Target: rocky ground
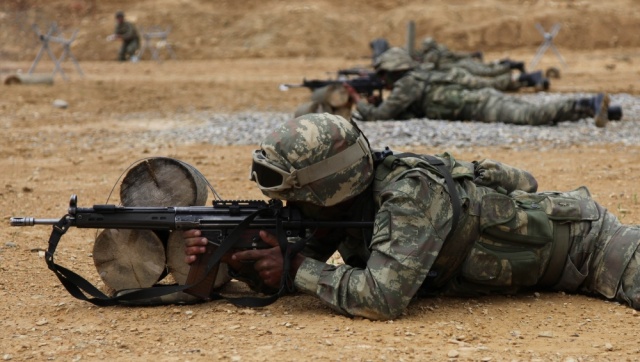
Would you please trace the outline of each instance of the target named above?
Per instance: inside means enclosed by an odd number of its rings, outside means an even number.
[[[301,50],[292,57],[276,43],[241,58],[208,57],[193,50],[212,47],[177,46],[179,59],[162,62],[119,63],[97,59],[100,54],[113,54],[118,48],[95,40],[99,50],[77,50],[85,77],[80,77],[69,62],[64,63],[70,81],[56,77],[53,85],[0,85],[0,171],[0,200],[2,223],[0,234],[0,355],[5,360],[215,360],[238,361],[294,360],[375,360],[566,361],[639,360],[637,331],[640,315],[629,307],[592,297],[551,292],[526,292],[519,295],[467,299],[439,298],[416,300],[398,320],[382,322],[339,316],[309,295],[286,296],[269,307],[255,309],[237,308],[223,301],[185,306],[99,308],[70,296],[46,265],[42,256],[51,229],[47,227],[17,228],[8,226],[10,216],[62,217],[71,194],[77,194],[81,205],[104,204],[122,172],[137,159],[156,156],[176,157],[197,167],[225,199],[263,198],[247,179],[248,156],[260,140],[261,132],[285,117],[310,95],[305,89],[278,92],[277,84],[300,82],[303,77],[324,79],[329,71],[367,63],[366,40],[376,35],[369,29],[362,48],[342,57],[323,37],[321,58]],[[569,65],[563,69],[551,53],[547,53],[539,67],[560,66],[562,78],[552,81],[551,94],[519,94],[539,103],[548,98],[608,91],[625,112],[625,119],[598,130],[589,119],[555,127],[522,127],[433,121],[391,122],[363,126],[376,144],[392,144],[396,149],[430,153],[449,151],[462,160],[492,158],[532,171],[543,190],[568,190],[587,184],[596,200],[620,216],[625,223],[640,224],[638,185],[640,178],[640,101],[637,85],[640,47],[621,35],[616,46],[606,27],[590,28],[581,24],[615,24],[614,35],[637,18],[632,2],[618,0],[597,5],[584,2],[517,2],[531,13],[523,16],[522,25],[560,14],[569,22],[561,32],[581,46],[574,49],[559,37],[560,50]],[[538,40],[535,33],[521,35],[513,50],[488,42],[492,31],[484,30],[481,38],[472,31],[492,28],[490,23],[476,18],[478,26],[445,31],[437,22],[430,29],[466,49],[482,46],[487,59],[532,59]],[[95,231],[75,229],[64,235],[55,260],[103,288],[91,257]],[[424,8],[408,1],[378,2],[367,8],[359,1],[352,5],[384,13],[399,21],[386,23],[389,37],[404,31],[404,19]],[[0,68],[5,73],[28,69],[38,48],[6,43]],[[78,15],[78,25],[111,31],[112,12],[126,3],[76,1],[97,6],[94,15]],[[303,11],[320,11],[339,20],[339,11],[353,10],[330,1],[309,3],[310,10],[287,8],[285,2],[272,1],[263,6],[290,9],[288,21]],[[241,11],[221,1],[217,20],[227,16],[229,29],[221,34],[244,39],[283,39],[239,32],[234,15]],[[465,2],[433,2],[429,19],[449,19],[470,14],[452,11]],[[254,24],[251,29],[269,30],[276,25],[258,20],[265,7],[251,2],[243,21]],[[136,2],[130,13],[140,16],[153,13],[147,2]],[[514,2],[504,6],[509,26],[518,24]],[[581,43],[578,34],[592,28],[598,43]],[[491,1],[475,12],[484,17],[503,2]],[[183,9],[209,10],[205,3],[190,2]],[[176,9],[184,2],[166,0],[153,3]],[[187,24],[188,16],[174,11],[175,24]],[[0,27],[3,39],[12,39],[14,28]],[[45,59],[36,70],[50,72],[53,65]],[[58,98],[69,104],[65,110],[52,105]],[[186,25],[174,29],[188,40]],[[215,44],[227,44],[232,41],[220,36]]]

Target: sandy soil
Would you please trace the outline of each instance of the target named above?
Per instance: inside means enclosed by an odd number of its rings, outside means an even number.
[[[228,360],[232,361],[301,360],[366,360],[581,361],[640,359],[637,331],[640,315],[628,307],[596,298],[545,292],[473,299],[434,298],[415,301],[397,321],[377,322],[338,316],[311,296],[288,296],[268,307],[254,310],[238,308],[224,302],[148,308],[96,307],[72,298],[48,269],[38,251],[46,247],[49,227],[13,228],[7,225],[10,216],[62,217],[71,194],[78,194],[81,206],[104,203],[119,175],[133,162],[145,156],[173,156],[197,166],[225,199],[263,198],[246,178],[249,153],[255,146],[230,147],[168,144],[158,146],[135,143],[135,133],[151,128],[169,128],[180,122],[196,122],[193,111],[292,110],[310,94],[304,89],[278,92],[277,84],[324,77],[333,70],[366,63],[366,42],[375,36],[368,26],[364,35],[344,40],[358,45],[358,50],[343,56],[334,52],[337,43],[322,42],[321,52],[269,43],[262,51],[237,59],[213,56],[184,46],[176,47],[180,59],[161,62],[144,61],[134,64],[105,61],[117,51],[115,45],[101,43],[88,50],[77,50],[85,76],[80,77],[70,63],[64,63],[70,82],[57,76],[54,85],[1,86],[0,109],[0,202],[3,224],[0,229],[0,354],[4,360]],[[614,211],[627,223],[640,223],[637,185],[640,178],[640,147],[610,144],[596,147],[575,146],[552,150],[470,147],[448,150],[461,159],[493,158],[531,171],[538,178],[541,190],[568,190],[587,184],[597,201]],[[640,45],[620,35],[616,44],[604,41],[559,47],[569,66],[562,69],[562,79],[552,81],[552,92],[601,91],[638,93],[637,85]],[[488,59],[511,58],[530,60],[540,39],[514,42],[507,52],[504,38],[492,44],[489,29],[482,41],[471,42],[478,30],[491,28],[489,20],[443,29],[459,10],[465,2],[434,2],[428,19],[442,19],[432,29],[462,48],[482,47]],[[601,12],[621,25],[634,23],[633,1],[618,0],[596,5],[584,2],[516,2],[530,11],[522,25],[560,13],[568,23],[565,35],[574,40]],[[346,6],[327,1],[303,3],[326,12],[332,20],[342,14],[355,21],[354,8],[385,13],[396,22],[386,22],[385,37],[404,31],[404,21],[421,8],[416,1],[374,2],[367,8],[362,0]],[[291,5],[284,1],[248,2],[245,13],[222,1],[211,21],[229,18],[225,35],[235,35],[235,42],[256,38],[254,32],[238,32],[236,14],[257,29],[275,29],[273,21],[259,15],[272,4],[271,15]],[[71,230],[63,239],[56,255],[57,261],[102,286],[91,259],[94,230]],[[193,9],[203,12],[211,8],[207,3],[163,0],[155,14],[147,1],[136,2],[131,12],[141,17],[169,13],[182,42],[195,42],[186,29],[192,15],[194,30],[206,29]],[[74,18],[81,25],[100,18],[94,34],[111,31],[112,12],[126,2],[73,1],[68,3],[94,7]],[[28,70],[38,47],[23,50],[14,42],[3,49],[2,71]],[[513,2],[492,1],[477,11],[486,16],[501,4],[512,28],[519,24]],[[541,68],[560,65],[550,52],[542,59]],[[234,41],[232,37],[221,37],[199,49]],[[55,98],[69,102],[67,110],[52,107]],[[50,14],[53,19],[64,2],[51,2]],[[54,68],[50,62],[42,61],[37,70],[45,72]],[[617,27],[606,35],[596,31],[596,39],[622,33]],[[9,39],[14,27],[0,27],[2,36]],[[425,147],[411,151],[434,153],[444,150]],[[289,8],[290,16],[307,11]],[[613,7],[632,9],[626,15]],[[575,7],[588,10],[583,18]]]

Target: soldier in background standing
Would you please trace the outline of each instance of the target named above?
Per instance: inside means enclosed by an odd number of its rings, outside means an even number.
[[[118,56],[118,61],[123,61],[130,60],[136,62],[138,59],[135,54],[140,47],[140,40],[138,32],[134,24],[125,20],[124,12],[120,11],[115,13],[116,26],[113,34],[106,38],[107,40],[112,41],[116,39],[122,39],[122,44]]]

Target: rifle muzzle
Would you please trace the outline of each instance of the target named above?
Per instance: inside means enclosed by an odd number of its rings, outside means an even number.
[[[11,217],[10,220],[10,226],[26,226],[43,225],[41,224],[49,225],[53,225],[60,221],[59,219],[38,219],[31,217]]]

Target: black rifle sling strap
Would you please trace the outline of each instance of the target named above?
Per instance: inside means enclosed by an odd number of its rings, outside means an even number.
[[[66,233],[70,226],[70,222],[66,215],[53,226],[49,241],[48,249],[45,253],[45,260],[49,269],[53,271],[63,285],[71,295],[78,299],[88,301],[96,305],[103,306],[112,305],[118,303],[110,303],[108,297],[89,282],[74,272],[59,265],[55,264],[53,257],[58,244],[62,236]],[[94,298],[89,299],[82,291],[83,290]]]
[[[111,297],[106,295],[88,281],[76,273],[54,262],[53,256],[61,238],[68,230],[70,226],[70,221],[66,215],[53,226],[49,241],[48,249],[45,253],[45,260],[50,270],[52,270],[70,294],[78,299],[86,301],[98,306],[129,305],[133,302],[166,295],[182,291],[200,283],[212,269],[218,265],[223,255],[231,249],[240,238],[243,232],[257,216],[271,210],[267,209],[261,209],[253,213],[243,220],[229,235],[216,250],[208,262],[206,271],[201,280],[191,285],[161,285],[147,288],[137,289]],[[290,260],[304,245],[304,240],[290,245],[287,241],[281,226],[282,222],[278,221],[277,233],[279,242],[285,259],[281,288],[278,293],[264,298],[252,297],[228,297],[217,294],[213,295],[211,299],[225,299],[236,305],[257,307],[271,304],[282,295],[291,291],[293,287],[286,279],[289,274]]]
[[[70,224],[69,220],[66,215],[58,223],[54,225],[49,240],[49,247],[45,254],[45,259],[49,269],[53,271],[63,285],[71,295],[78,299],[86,301],[98,306],[127,305],[134,301],[158,297],[182,291],[192,285],[166,285],[137,289],[112,297],[106,295],[88,281],[76,273],[62,266],[55,263],[53,256],[61,237],[68,231]],[[92,298],[87,297],[86,293],[92,297]]]

